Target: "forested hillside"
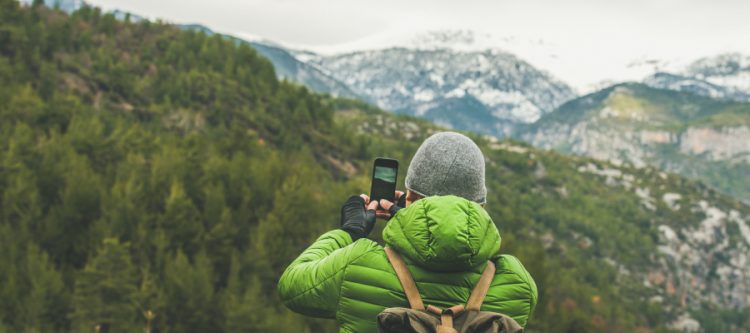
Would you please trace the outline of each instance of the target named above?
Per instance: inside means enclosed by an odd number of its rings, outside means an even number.
[[[278,303],[275,283],[286,265],[320,233],[337,227],[340,204],[350,195],[368,191],[370,163],[376,155],[399,158],[405,166],[422,139],[440,128],[411,118],[394,116],[357,102],[313,94],[305,88],[277,80],[271,64],[246,45],[160,23],[119,21],[88,6],[70,15],[40,6],[22,7],[14,0],[0,0],[0,313],[0,332],[94,332],[96,324],[108,326],[110,332],[182,332],[307,332],[336,331],[333,321],[309,319],[289,312]],[[540,300],[528,329],[535,332],[661,332],[697,323],[707,332],[748,332],[750,316],[744,296],[750,288],[747,267],[737,263],[750,246],[750,208],[692,182],[650,169],[615,168],[605,163],[535,150],[527,146],[475,137],[488,158],[488,210],[504,236],[502,251],[520,257],[539,284]],[[694,249],[682,259],[670,259],[661,248]],[[690,236],[710,220],[711,234],[695,242]],[[727,213],[716,219],[716,211]]]

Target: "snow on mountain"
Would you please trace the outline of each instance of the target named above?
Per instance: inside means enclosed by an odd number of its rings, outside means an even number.
[[[423,44],[415,44],[414,48],[391,48],[356,52],[327,56],[307,52],[298,57],[316,65],[330,75],[347,85],[358,94],[367,97],[384,109],[427,118],[444,125],[463,130],[471,130],[499,136],[507,136],[516,124],[533,122],[559,105],[576,96],[570,87],[511,54],[496,50],[473,51],[442,48],[434,45],[427,47]],[[469,39],[471,35],[455,35],[437,40],[451,44],[456,37]]]
[[[702,58],[692,63],[685,72],[685,74],[700,78],[717,85],[736,89],[744,92],[750,94],[750,56],[744,55],[737,53],[729,53],[716,56]]]
[[[750,57],[735,53],[728,53],[715,56],[702,58],[680,68],[674,69],[670,73],[662,72],[652,75],[643,80],[643,83],[655,88],[686,92],[698,95],[719,99],[750,102]]]
[[[639,82],[658,73],[670,73],[698,79],[716,85],[750,93],[750,57],[734,53],[717,56],[709,56],[695,61],[701,54],[688,55],[683,53],[669,52],[650,49],[638,50],[622,50],[602,48],[595,45],[578,44],[576,39],[565,41],[514,35],[502,35],[472,30],[442,30],[404,31],[395,29],[381,32],[352,42],[328,46],[311,46],[299,47],[326,55],[332,55],[401,47],[410,49],[427,50],[447,49],[459,52],[478,52],[493,50],[510,53],[522,59],[540,70],[544,71],[570,85],[575,92],[581,95],[597,91],[617,83],[634,81]]]
[[[428,50],[447,49],[459,52],[481,52],[491,50],[514,54],[534,66],[568,82],[574,82],[574,90],[586,90],[589,82],[578,84],[576,76],[570,77],[565,69],[576,56],[570,56],[569,48],[540,38],[524,38],[517,36],[500,36],[490,33],[464,29],[460,30],[430,30],[416,31],[386,30],[355,41],[335,45],[317,46],[308,45],[294,47],[300,49],[307,49],[323,55],[334,55],[365,51],[370,51],[394,48],[406,48],[420,50]]]
[[[404,48],[425,50],[448,49],[461,52],[480,52],[490,50],[510,53],[522,59],[539,70],[544,71],[570,85],[577,94],[591,93],[611,84],[628,81],[640,81],[645,77],[661,71],[671,71],[687,64],[689,59],[684,56],[650,54],[646,51],[641,52],[636,50],[627,52],[604,48],[594,45],[580,44],[575,40],[553,40],[546,38],[515,35],[508,35],[472,30],[442,30],[406,31],[395,29],[381,32],[347,43],[323,46],[299,45],[291,48],[310,50],[320,54],[329,55],[403,47]]]
[[[680,75],[667,73],[657,73],[644,79],[643,83],[654,88],[663,89],[686,92],[698,95],[719,99],[750,102],[750,94],[739,89],[729,86],[715,84],[711,82],[694,77]]]

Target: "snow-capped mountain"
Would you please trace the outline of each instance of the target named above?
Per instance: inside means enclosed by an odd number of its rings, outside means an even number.
[[[426,118],[455,129],[470,130],[501,136],[508,135],[516,124],[533,122],[559,105],[575,96],[573,90],[564,83],[511,54],[496,50],[464,51],[438,47],[432,48],[416,47],[412,48],[394,48],[355,52],[330,56],[317,55],[307,52],[302,59],[323,69],[331,76],[343,82],[358,94],[368,98],[384,109]]]
[[[735,89],[750,94],[750,56],[744,55],[737,53],[730,53],[716,56],[703,58],[696,61],[689,65],[684,74],[702,79],[714,84],[721,86]]]
[[[576,40],[543,38],[543,36],[508,34],[475,30],[424,30],[420,31],[392,29],[383,31],[351,42],[333,45],[298,45],[290,48],[310,50],[323,55],[337,55],[357,52],[401,48],[424,50],[448,49],[461,52],[479,52],[494,50],[512,54],[540,70],[566,83],[579,95],[590,93],[619,82],[638,81],[651,74],[681,68],[694,59],[683,55],[667,54],[650,54],[646,51],[609,49]]]
[[[681,69],[675,70],[671,73],[659,72],[644,79],[643,83],[655,88],[686,92],[694,94],[713,98],[737,101],[750,101],[750,57],[735,53],[698,59]]]
[[[325,54],[304,50],[296,50],[257,38],[242,39],[230,37],[248,43],[272,62],[279,77],[303,84],[313,90],[338,96],[358,98],[375,104],[387,110],[422,117],[452,128],[506,137],[520,124],[529,124],[576,95],[571,87],[514,55],[492,48],[486,37],[469,31],[443,31],[419,35],[406,42],[411,47],[397,47],[333,54]],[[182,25],[183,28],[213,33],[208,27],[198,25]]]

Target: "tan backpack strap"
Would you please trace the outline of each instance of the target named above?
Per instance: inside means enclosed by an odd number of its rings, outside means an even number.
[[[398,277],[411,308],[417,310],[426,310],[416,285],[402,257],[395,251],[389,247],[385,247],[384,249],[388,258]]]
[[[446,327],[444,328],[454,329],[453,324],[454,317],[452,313],[443,312],[440,317],[441,319],[441,326]],[[452,332],[448,330],[447,332]]]
[[[437,326],[436,333],[457,333],[456,329],[453,326],[454,322],[454,318],[464,311],[464,305],[456,305],[450,308],[444,310],[439,308],[432,305],[428,305],[426,310],[436,315],[440,316],[441,324]]]
[[[494,262],[488,261],[487,265],[484,270],[478,282],[472,291],[466,306],[467,310],[472,310],[479,311],[482,304],[487,293],[494,278],[495,272],[495,267]]]

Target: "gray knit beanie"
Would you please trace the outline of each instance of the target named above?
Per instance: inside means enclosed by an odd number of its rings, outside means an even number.
[[[482,204],[486,203],[485,170],[485,161],[482,153],[476,144],[469,138],[461,134],[453,132],[439,132],[426,139],[418,149],[410,163],[405,181],[406,188],[422,196],[455,195]]]

